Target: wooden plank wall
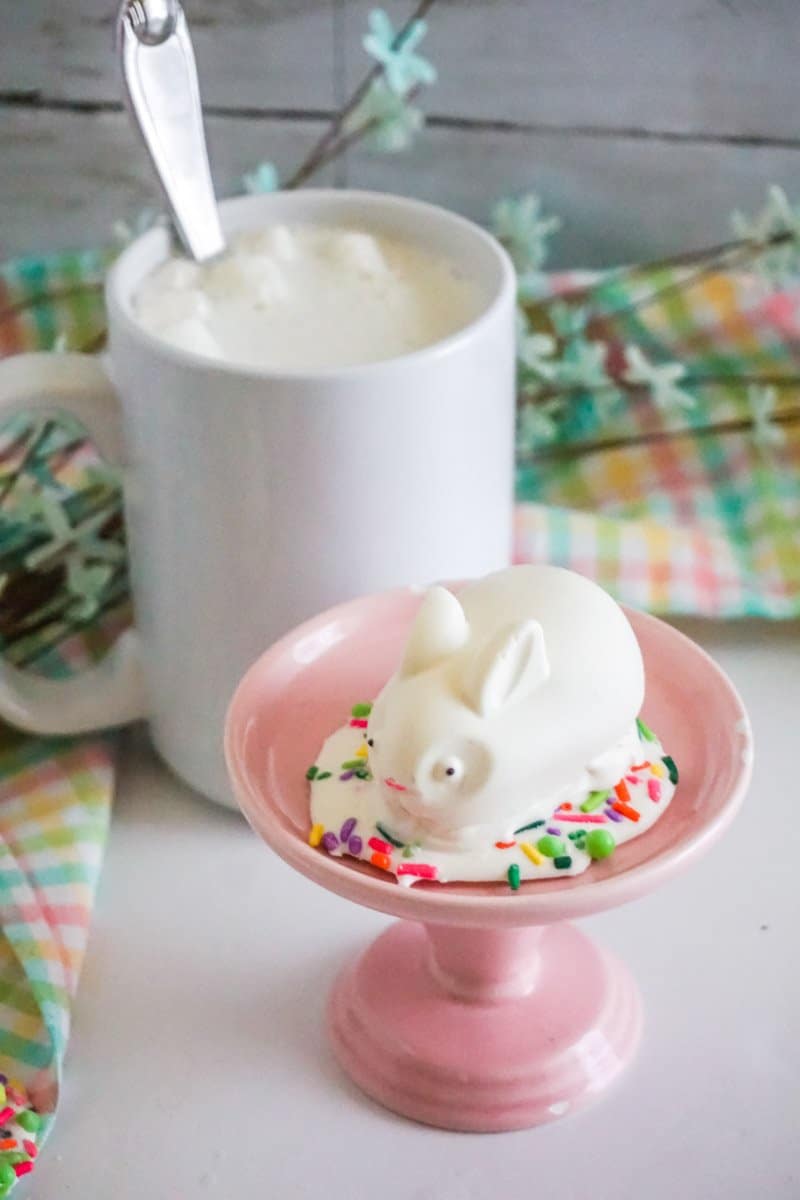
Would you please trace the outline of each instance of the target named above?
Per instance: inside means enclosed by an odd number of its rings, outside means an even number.
[[[354,150],[328,177],[354,186],[393,190],[434,199],[482,220],[500,195],[533,188],[566,220],[554,252],[557,265],[609,264],[724,239],[731,208],[758,206],[767,182],[780,182],[800,201],[800,127],[796,104],[800,9],[798,0],[543,0],[439,0],[431,13],[427,50],[439,69],[440,81],[425,97],[430,126],[411,153],[391,158]],[[114,219],[131,215],[154,197],[147,166],[120,109],[111,31],[115,0],[0,0],[0,256],[103,241]],[[185,0],[200,68],[215,175],[221,194],[237,191],[242,172],[269,157],[286,171],[297,162],[368,65],[360,43],[371,3],[361,0]],[[412,10],[407,0],[387,0],[385,6],[397,23]]]

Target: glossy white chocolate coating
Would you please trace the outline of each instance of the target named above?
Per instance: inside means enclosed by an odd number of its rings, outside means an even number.
[[[402,664],[377,698],[369,722],[370,768],[378,785],[381,814],[401,839],[445,850],[465,850],[510,837],[516,827],[551,814],[559,804],[616,784],[640,754],[635,722],[644,697],[644,671],[638,644],[625,614],[601,587],[579,575],[550,565],[510,567],[466,587],[456,596],[440,587],[429,590],[410,635]]]

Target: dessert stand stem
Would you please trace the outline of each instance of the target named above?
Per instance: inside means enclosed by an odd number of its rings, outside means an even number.
[[[500,1000],[529,995],[534,989],[540,964],[540,947],[544,927],[498,929],[462,928],[439,924],[425,924],[428,941],[428,968],[438,985],[446,992],[458,1000],[488,1004]]]

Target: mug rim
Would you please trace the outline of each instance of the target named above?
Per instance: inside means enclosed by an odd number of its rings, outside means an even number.
[[[170,343],[158,337],[138,322],[122,292],[122,283],[132,260],[147,243],[165,238],[165,253],[148,270],[166,260],[169,247],[168,233],[162,225],[140,235],[120,254],[106,274],[105,295],[110,327],[112,322],[122,327],[152,354],[179,365],[246,379],[316,383],[336,379],[361,378],[383,370],[410,369],[451,355],[476,336],[516,293],[516,273],[508,253],[495,237],[475,222],[442,206],[405,196],[361,189],[337,188],[304,188],[296,195],[313,197],[323,206],[330,201],[357,200],[368,207],[390,209],[399,207],[417,213],[421,219],[445,220],[493,255],[499,271],[499,284],[476,316],[463,326],[447,336],[411,352],[366,363],[308,369],[275,368],[212,358]],[[263,207],[268,208],[273,198],[287,196],[285,191],[227,198],[218,204],[223,217],[232,210]],[[148,273],[142,271],[133,286],[137,286]]]

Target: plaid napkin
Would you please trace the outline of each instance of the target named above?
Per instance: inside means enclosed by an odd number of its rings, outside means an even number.
[[[647,399],[634,402],[601,432],[605,440],[640,438],[639,444],[607,447],[579,457],[562,457],[583,435],[581,428],[552,454],[519,464],[516,554],[518,561],[546,559],[591,575],[623,602],[655,612],[723,617],[755,616],[784,618],[800,616],[800,421],[782,426],[784,441],[761,441],[749,430],[730,428],[752,416],[747,391],[734,377],[782,379],[800,374],[800,291],[767,294],[761,282],[745,275],[713,274],[682,290],[675,287],[681,272],[663,271],[647,280],[608,280],[595,295],[594,308],[613,314],[600,321],[594,332],[610,342],[612,355],[633,342],[653,361],[685,362],[691,378],[729,377],[729,381],[689,389],[697,396],[697,409],[667,420]],[[800,387],[777,386],[777,413],[797,406]],[[586,281],[585,274],[553,278],[552,291],[560,294]],[[638,297],[657,290],[661,297],[643,307],[633,309]],[[710,423],[730,427],[724,432],[704,432]],[[670,429],[680,436],[661,438]]]
[[[0,1196],[6,1195],[18,1178],[33,1169],[37,1152],[50,1130],[58,1100],[71,1017],[108,830],[114,782],[112,740],[101,737],[82,739],[33,738],[0,724]],[[51,349],[61,336],[74,345],[95,342],[103,333],[102,279],[108,255],[75,253],[54,260],[17,262],[0,273],[0,356],[33,349]],[[53,637],[53,624],[27,637],[9,651],[10,657],[52,677],[62,677],[93,663],[130,618],[123,605],[84,636]],[[61,463],[58,481],[71,491],[79,492],[96,457],[84,446]],[[23,1121],[37,1129],[18,1127],[13,1110],[37,1110]],[[15,429],[0,430],[2,446],[14,440]],[[14,466],[13,458],[3,466],[0,483]]]

